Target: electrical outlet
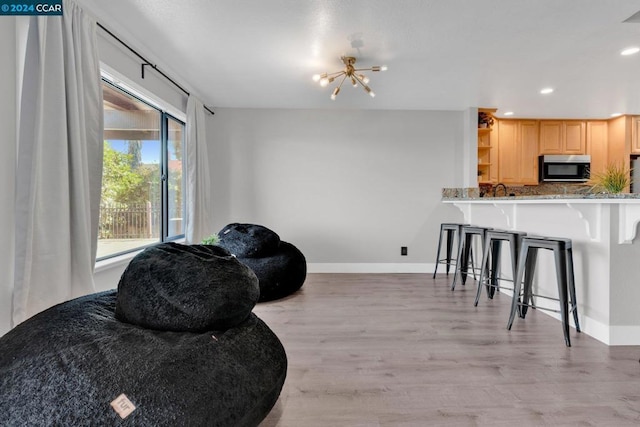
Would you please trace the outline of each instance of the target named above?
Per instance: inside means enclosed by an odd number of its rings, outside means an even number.
[[[408,254],[408,248],[404,246],[402,246],[401,249],[401,255],[403,256],[407,256]]]

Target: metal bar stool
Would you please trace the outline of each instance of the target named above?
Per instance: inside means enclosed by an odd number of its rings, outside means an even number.
[[[461,243],[461,228],[469,224],[453,223],[442,223],[440,227],[440,234],[437,251],[435,267],[433,275],[433,279],[436,277],[437,269],[439,264],[446,264],[446,274],[448,275],[450,270],[450,266],[454,264],[454,269],[458,259],[452,259],[452,254],[454,237],[457,237],[457,249]],[[446,233],[446,258],[440,259],[441,248],[443,237]]]
[[[520,306],[520,317],[525,318],[527,307],[542,309],[560,313],[566,346],[570,347],[569,326],[569,312],[573,312],[576,331],[580,332],[577,307],[573,264],[572,239],[544,237],[533,237],[527,236],[522,239],[521,251],[518,260],[518,265],[508,329],[511,329],[516,312]],[[559,298],[533,294],[532,289],[532,282],[537,256],[538,249],[552,250],[554,254]],[[535,306],[533,302],[533,296],[552,300],[559,301],[560,310],[556,310]],[[523,275],[525,276],[524,289],[521,296]],[[520,296],[526,302],[521,302]]]
[[[458,261],[456,267],[456,274],[454,274],[454,279],[451,286],[452,292],[455,288],[458,275],[461,277],[462,283],[465,286],[469,267],[469,260],[472,264],[471,269],[475,277],[475,269],[473,265],[472,247],[473,237],[477,236],[481,238],[481,247],[485,247],[486,233],[490,228],[467,225],[463,225],[461,230],[460,239],[460,244],[458,248],[458,253],[457,257]]]
[[[477,306],[482,292],[483,284],[486,288],[488,297],[492,299],[496,290],[500,288],[500,281],[507,281],[514,282],[517,272],[518,255],[520,251],[522,240],[526,233],[517,231],[497,230],[493,229],[486,232],[482,261],[480,266],[481,272],[474,305]],[[508,242],[510,251],[512,270],[511,280],[500,276],[501,266],[501,251],[503,242]],[[508,288],[504,287],[504,289],[513,290],[513,287]],[[488,266],[489,260],[491,260],[491,267]],[[488,270],[492,274],[485,274]]]

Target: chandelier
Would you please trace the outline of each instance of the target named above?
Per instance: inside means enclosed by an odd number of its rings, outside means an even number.
[[[362,68],[356,69],[354,66],[357,58],[348,56],[342,56],[341,59],[345,66],[345,69],[337,72],[331,73],[315,74],[312,79],[323,87],[325,87],[336,80],[342,77],[337,87],[335,87],[331,95],[331,99],[335,100],[340,91],[343,84],[348,78],[351,84],[355,87],[361,86],[371,97],[375,97],[375,94],[368,85],[370,79],[360,72],[367,71],[379,72],[388,70],[386,66],[375,66],[368,68]]]

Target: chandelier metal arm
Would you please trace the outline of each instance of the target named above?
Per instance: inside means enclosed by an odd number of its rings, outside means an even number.
[[[372,91],[370,87],[362,81],[358,75],[355,74],[353,75],[358,82],[369,95],[373,97],[375,95]]]
[[[345,72],[342,80],[341,80],[339,84],[334,90],[331,96],[331,100],[335,100],[341,89],[341,87],[346,79],[347,78],[347,74]]]
[[[342,80],[340,82],[338,86],[338,89],[340,89],[347,77],[346,73],[345,73]]]
[[[342,74],[346,74],[347,73],[343,70],[341,71],[330,73],[325,73],[327,77],[332,77],[330,76],[338,77]]]

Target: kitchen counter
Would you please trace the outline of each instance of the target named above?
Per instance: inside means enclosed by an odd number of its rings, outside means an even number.
[[[597,200],[606,203],[619,203],[620,200],[640,200],[640,194],[636,193],[609,194],[603,193],[590,193],[588,194],[558,194],[536,195],[496,196],[498,197],[489,196],[479,197],[481,196],[453,197],[443,197],[443,200],[451,201],[456,200],[465,200],[469,201],[473,200],[482,201],[497,201],[502,200],[515,201],[525,201],[530,200],[534,201],[545,200]]]
[[[583,332],[609,345],[640,345],[640,285],[640,239],[636,239],[637,226],[640,221],[640,195],[628,194],[614,196],[601,194],[584,194],[495,197],[479,197],[475,194],[462,192],[459,197],[443,197],[442,203],[455,205],[463,214],[466,223],[499,229],[523,231],[535,235],[572,238],[574,251],[574,265],[579,315]],[[541,294],[556,295],[557,291],[553,258],[548,251],[540,251],[534,282]],[[504,260],[502,272],[508,276],[510,261]],[[572,341],[577,338],[575,330],[571,329]],[[562,339],[561,327],[558,327],[558,340]],[[557,307],[557,303],[550,302],[550,307]],[[553,317],[560,318],[554,313],[550,313]]]

